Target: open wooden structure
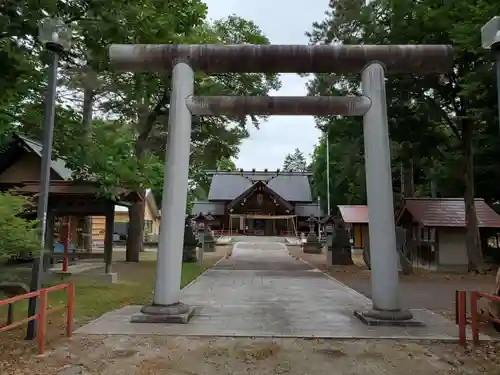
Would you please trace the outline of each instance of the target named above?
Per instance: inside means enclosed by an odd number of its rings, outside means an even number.
[[[273,232],[276,232],[275,224],[277,220],[286,220],[286,230],[281,234],[288,235],[296,237],[298,236],[297,227],[297,215],[275,215],[253,214],[230,214],[229,227],[229,233],[232,233],[232,227],[233,219],[243,219],[244,223],[249,219],[260,220],[270,220],[273,225]],[[247,233],[245,223],[244,226],[244,234],[259,234],[257,233]]]
[[[113,198],[104,196],[98,184],[93,182],[72,180],[72,171],[66,167],[65,159],[52,159],[51,170],[46,235],[46,251],[54,253],[54,239],[57,231],[64,232],[67,220],[70,219],[71,225],[70,235],[74,248],[83,249],[83,233],[91,228],[83,228],[84,216],[106,216],[104,248],[106,271],[110,271],[111,267],[114,224],[114,205],[126,206],[141,198],[135,193],[123,188],[116,188],[112,193]],[[0,191],[11,191],[17,194],[35,197],[39,194],[39,182],[41,162],[42,146],[37,142],[19,135],[13,135],[9,141],[2,144],[0,150]],[[58,228],[57,219],[66,218],[64,225]],[[36,219],[36,212],[28,212],[25,216]],[[53,254],[54,258],[63,254]],[[82,251],[82,255],[90,255]]]
[[[56,217],[71,217],[82,218],[86,216],[102,216],[106,217],[104,248],[104,254],[106,273],[111,272],[113,241],[114,217],[114,208],[115,204],[128,205],[133,201],[139,199],[138,195],[125,189],[118,188],[114,193],[115,199],[104,197],[101,193],[100,188],[94,183],[79,181],[51,181],[49,192],[49,202],[47,214],[46,249],[52,252],[54,248],[54,240]],[[37,196],[39,192],[39,181],[24,181],[12,190],[23,195]],[[82,228],[80,224],[77,229]]]

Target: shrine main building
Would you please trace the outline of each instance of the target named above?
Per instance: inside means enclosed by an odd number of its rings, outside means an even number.
[[[289,235],[309,231],[307,220],[310,216],[319,217],[324,217],[317,201],[313,201],[311,189],[311,181],[312,173],[308,172],[252,171],[241,171],[228,172],[210,171],[211,183],[207,201],[196,201],[191,212],[195,215],[209,215],[214,218],[209,224],[213,230],[229,231],[233,234],[263,235],[270,236]]]

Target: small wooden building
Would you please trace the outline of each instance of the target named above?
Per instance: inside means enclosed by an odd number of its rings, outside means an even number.
[[[363,250],[365,246],[369,248],[369,231],[368,206],[364,205],[338,205],[338,214],[347,225],[351,236],[352,246],[353,250]]]
[[[408,230],[409,248],[411,258],[414,265],[435,269],[442,269],[454,271],[468,271],[468,257],[466,249],[466,231],[465,206],[463,198],[406,198],[398,213],[396,219],[396,224]],[[476,213],[483,252],[487,246],[487,238],[500,232],[500,216],[481,199],[475,199]]]
[[[144,241],[147,243],[157,243],[159,234],[160,218],[160,212],[151,189],[147,189],[145,198],[146,200],[144,216]],[[115,221],[114,232],[115,240],[124,241],[127,235],[129,218],[127,206],[116,205],[114,208],[114,223]],[[101,246],[104,240],[105,217],[101,216],[94,216],[92,219],[92,237],[94,245]]]
[[[125,189],[118,189],[122,201],[104,200],[98,196],[99,188],[92,183],[72,181],[72,171],[68,169],[64,158],[54,158],[51,163],[51,180],[50,201],[51,205],[60,204],[59,200],[75,200],[79,204],[73,204],[74,209],[66,207],[64,211],[71,214],[71,246],[77,249],[84,249],[84,237],[90,234],[83,225],[83,219],[86,215],[82,206],[82,198],[87,199],[89,208],[88,213],[97,216],[92,216],[92,239],[93,245],[104,246],[106,219],[104,214],[114,207],[114,226],[112,234],[120,233],[120,229],[128,224],[128,208],[122,204],[129,204],[130,199],[137,199],[136,194],[128,195]],[[20,192],[36,194],[38,190],[38,180],[41,174],[41,165],[42,145],[38,142],[20,135],[13,135],[11,139],[2,144],[0,150],[0,191],[15,189]],[[159,220],[160,214],[152,193],[149,189],[146,195],[145,224],[145,240],[153,242],[159,232]],[[61,215],[57,216],[55,226],[56,233],[61,223],[67,219],[59,220]],[[62,247],[61,239],[56,236],[54,245]]]

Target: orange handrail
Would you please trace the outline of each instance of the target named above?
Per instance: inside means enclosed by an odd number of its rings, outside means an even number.
[[[478,308],[478,300],[481,298],[485,298],[491,301],[500,302],[500,297],[492,294],[484,293],[476,291],[472,291],[474,292],[470,292],[470,297],[471,319],[472,340],[475,345],[479,343],[479,334],[477,318]],[[500,323],[500,319],[491,317],[492,322]]]
[[[38,325],[37,340],[38,353],[43,354],[45,350],[45,338],[47,322],[47,315],[52,312],[67,308],[66,319],[66,336],[71,338],[73,329],[74,302],[75,298],[75,285],[70,283],[66,284],[61,284],[46,288],[43,288],[38,291],[28,293],[3,300],[0,300],[0,307],[14,303],[23,300],[34,298],[39,298],[39,312],[36,314],[6,326],[0,327],[0,333],[10,330],[30,321],[37,320]],[[64,290],[67,289],[67,304],[51,308],[48,307],[48,293],[60,290]]]
[[[456,322],[458,325],[458,330],[459,344],[465,347],[466,341],[466,323],[467,325],[466,318],[466,291],[456,291]]]

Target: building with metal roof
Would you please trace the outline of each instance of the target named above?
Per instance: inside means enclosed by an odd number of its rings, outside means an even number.
[[[364,249],[369,243],[369,229],[368,225],[369,221],[368,216],[368,205],[338,205],[338,214],[347,225],[350,231],[353,243],[353,249],[358,250]]]
[[[293,217],[295,230],[308,230],[307,218],[311,216],[320,217],[324,215],[318,203],[314,201],[311,189],[311,182],[312,172],[253,171],[228,172],[210,171],[211,182],[207,200],[195,202],[192,210],[192,214],[211,214],[215,219],[210,226],[221,230],[233,228],[240,233],[274,235],[292,231],[292,224],[288,217]],[[279,217],[280,219],[270,220]]]
[[[92,208],[94,202],[100,202],[104,200],[99,194],[99,187],[95,183],[87,181],[73,181],[73,171],[66,166],[66,160],[62,157],[52,158],[50,175],[49,206],[55,212],[54,205],[61,205],[67,201],[74,208],[69,214],[74,215],[72,228],[74,229],[73,238],[79,238],[82,243],[83,231],[78,231],[77,227],[83,228],[83,223],[80,219],[86,216],[92,215],[92,227],[89,231],[96,245],[102,245],[104,240],[105,224],[105,218],[102,210]],[[39,142],[18,134],[14,134],[0,145],[0,191],[5,191],[13,189],[22,194],[35,195],[39,193],[39,181],[41,173],[42,146]],[[118,203],[128,204],[139,198],[133,192],[117,187],[116,192],[117,199],[109,200],[114,207],[115,214],[114,218],[115,224],[114,231],[119,234],[127,232],[128,218],[128,209]],[[147,189],[145,198],[146,204],[144,216],[145,224],[145,240],[149,241],[158,237],[160,217],[160,213],[151,190]],[[80,206],[88,205],[89,215],[85,214]]]
[[[463,198],[405,198],[396,213],[395,218],[395,224],[407,230],[406,246],[408,255],[415,266],[436,269],[467,271],[468,267],[468,258],[466,246],[466,227],[465,206]],[[482,199],[475,198],[475,204],[476,214],[480,236],[481,246],[484,256],[494,261],[500,259],[497,237],[500,239],[500,216]],[[354,249],[369,249],[369,228],[368,205],[338,205],[338,214],[350,228]],[[497,247],[489,247],[490,243],[497,244]]]
[[[406,198],[396,217],[396,224],[405,228],[408,232],[409,246],[412,259],[416,264],[432,268],[467,271],[469,260],[466,245],[466,221],[465,204],[463,198]],[[475,198],[475,204],[476,214],[480,237],[481,246],[484,256],[498,259],[500,248],[490,248],[488,238],[500,238],[500,216],[482,199]]]

